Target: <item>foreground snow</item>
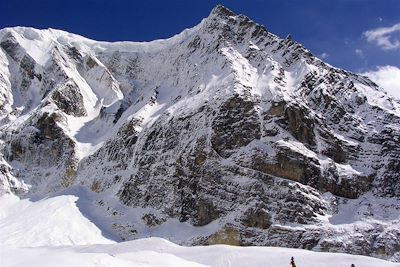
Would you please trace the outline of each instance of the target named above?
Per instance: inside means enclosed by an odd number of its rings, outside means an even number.
[[[275,266],[289,266],[290,257],[294,256],[298,266],[313,266],[326,267],[349,266],[353,263],[357,266],[367,267],[372,266],[388,267],[400,266],[400,264],[368,257],[342,254],[322,253],[296,249],[265,247],[237,247],[221,245],[204,247],[182,247],[161,238],[148,238],[118,243],[107,239],[101,235],[101,230],[85,217],[81,213],[76,203],[78,197],[70,195],[59,196],[32,202],[28,200],[20,200],[12,195],[2,195],[0,199],[0,266],[27,266],[31,267],[64,266],[140,266],[148,267],[159,266],[189,267],[202,266]]]
[[[294,249],[263,247],[235,247],[222,245],[205,247],[182,247],[158,238],[150,238],[114,244],[59,247],[24,248],[13,248],[7,247],[2,250],[3,266],[38,266],[42,267],[50,266],[155,266],[195,267],[200,266],[275,266],[289,266],[290,259],[293,255],[298,266],[332,267],[343,266],[350,266],[352,262],[357,266],[367,267],[372,266],[388,267],[400,266],[400,264],[367,257],[342,254],[322,253]]]
[[[14,195],[8,194],[0,197],[0,242],[4,245],[27,247],[32,247],[47,246],[49,247],[60,246],[98,244],[110,243],[113,242],[103,237],[101,232],[96,225],[95,225],[82,215],[76,204],[77,196],[62,196],[41,200],[36,202],[32,202],[27,199],[20,200]]]

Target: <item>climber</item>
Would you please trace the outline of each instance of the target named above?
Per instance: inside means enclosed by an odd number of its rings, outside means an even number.
[[[290,261],[291,267],[296,267],[296,265],[294,261],[294,257],[291,257],[291,263]],[[353,266],[352,265],[352,267],[353,267]]]

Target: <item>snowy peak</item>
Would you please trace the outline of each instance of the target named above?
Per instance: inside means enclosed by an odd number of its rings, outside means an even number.
[[[344,71],[335,69],[312,56],[309,52],[290,38],[282,39],[268,32],[261,26],[242,15],[236,15],[224,6],[216,6],[209,17],[197,26],[167,40],[161,40],[148,43],[121,42],[113,43],[98,42],[57,30],[40,30],[20,27],[1,30],[1,46],[6,64],[3,74],[4,80],[3,91],[13,97],[5,99],[4,122],[12,122],[22,114],[38,115],[33,110],[47,109],[61,114],[62,119],[58,122],[64,131],[78,146],[74,148],[80,159],[92,153],[112,136],[97,128],[108,125],[115,134],[121,126],[131,119],[139,120],[142,131],[145,124],[151,125],[163,114],[169,114],[169,118],[191,113],[205,104],[216,110],[238,96],[237,103],[254,102],[252,109],[271,113],[274,105],[283,106],[282,112],[288,112],[288,107],[303,110],[301,116],[308,112],[313,125],[321,125],[324,112],[334,113],[333,123],[323,127],[323,132],[329,132],[329,136],[342,136],[344,132],[335,126],[339,118],[336,112],[349,114],[348,120],[354,121],[361,129],[372,126],[357,120],[358,114],[367,114],[370,107],[377,107],[383,112],[399,115],[398,105],[386,96],[369,80]],[[329,156],[324,149],[315,145],[321,145],[319,134],[296,133],[296,129],[289,125],[290,134],[298,141],[306,144],[307,151],[302,153],[316,153],[318,160],[323,161],[318,154]],[[96,146],[84,137],[94,133],[84,133],[84,125],[91,125],[91,129],[103,135],[97,137]],[[353,144],[366,132],[361,131],[344,143]],[[355,168],[355,174],[371,175],[373,171],[363,168]],[[82,152],[82,147],[90,148],[88,154]],[[18,127],[22,120],[17,120],[13,127]],[[320,106],[321,100],[326,102],[324,107]],[[336,108],[331,110],[332,102]],[[340,100],[334,95],[341,95]],[[283,144],[279,139],[274,141]],[[322,147],[327,145],[323,140]]]
[[[227,18],[230,16],[236,16],[236,14],[224,6],[219,4],[213,8],[208,18]]]
[[[400,106],[368,79],[326,64],[290,38],[280,38],[245,16],[235,14],[222,6],[217,6],[200,24],[168,39],[149,42],[100,42],[54,29],[42,30],[19,27],[0,30],[0,153],[0,186],[2,191],[15,193],[23,197],[43,198],[81,186],[91,193],[84,196],[105,228],[122,239],[134,239],[152,233],[165,237],[165,233],[176,233],[175,241],[186,244],[211,244],[228,241],[232,244],[300,246],[304,248],[368,254],[386,258],[396,258],[398,218],[376,215],[380,207],[387,214],[395,212],[390,204],[400,195],[399,174]],[[356,213],[344,231],[337,216],[343,207]],[[176,229],[186,229],[187,236],[178,236]],[[359,240],[359,231],[373,237]],[[370,199],[380,199],[372,211]],[[359,230],[356,226],[359,222],[368,226]],[[388,231],[380,233],[385,226]],[[384,243],[389,238],[394,242]]]

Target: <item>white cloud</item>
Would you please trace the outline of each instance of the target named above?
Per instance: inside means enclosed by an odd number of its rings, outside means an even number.
[[[378,66],[376,70],[370,71],[361,74],[367,76],[373,81],[388,92],[391,95],[399,99],[400,99],[400,68],[393,66]]]
[[[363,51],[360,49],[355,49],[355,51],[356,55],[360,57],[360,58],[364,58],[365,57]]]
[[[321,59],[325,59],[330,56],[329,55],[329,54],[325,52],[323,52],[320,56]]]
[[[368,42],[374,43],[380,47],[385,50],[391,50],[400,49],[400,40],[399,36],[394,36],[399,32],[400,34],[400,23],[399,23],[389,27],[382,27],[363,32],[363,36],[366,37]]]

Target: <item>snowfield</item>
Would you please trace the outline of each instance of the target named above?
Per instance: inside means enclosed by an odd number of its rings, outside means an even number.
[[[367,267],[373,266],[388,267],[400,266],[400,264],[368,257],[335,253],[326,253],[295,249],[267,247],[238,247],[222,245],[193,247],[187,247],[179,246],[164,239],[153,237],[117,243],[102,236],[102,231],[92,222],[83,216],[76,204],[78,197],[73,195],[62,195],[33,202],[26,199],[22,200],[12,194],[7,194],[0,197],[0,266],[4,267],[30,266],[28,267],[65,266],[131,266],[154,267],[158,266],[185,267],[216,266],[220,267],[261,266],[289,266],[290,258],[294,256],[297,266],[333,267],[351,265]]]

